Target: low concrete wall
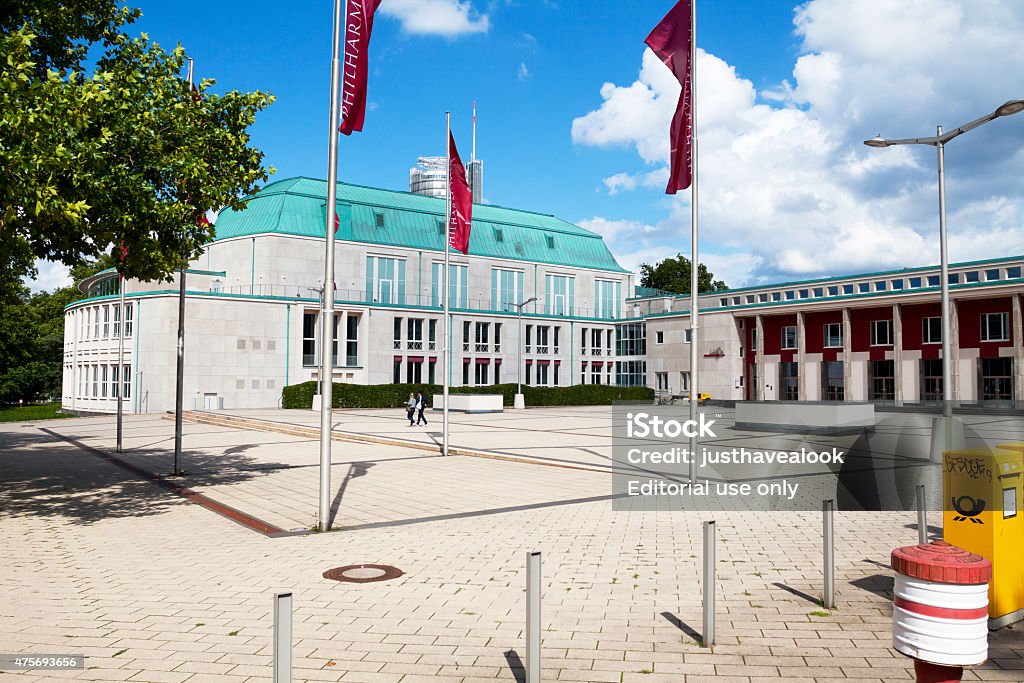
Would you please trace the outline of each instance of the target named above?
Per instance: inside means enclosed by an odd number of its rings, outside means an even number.
[[[870,403],[759,401],[745,401],[736,403],[735,427],[742,430],[786,432],[804,434],[838,435],[874,432],[875,426],[874,405]]]
[[[450,405],[448,410],[470,413],[498,413],[503,412],[503,396],[499,394],[449,394]],[[444,409],[444,396],[440,394],[434,394],[432,408],[436,412]]]

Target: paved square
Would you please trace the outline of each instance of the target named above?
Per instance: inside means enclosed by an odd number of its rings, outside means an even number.
[[[890,649],[891,548],[917,542],[913,513],[837,513],[837,610],[821,611],[820,513],[685,513],[613,512],[606,461],[611,427],[607,409],[562,408],[496,416],[455,417],[452,444],[561,461],[581,469],[463,456],[442,457],[422,449],[376,443],[335,442],[333,472],[337,531],[271,538],[245,528],[66,441],[113,453],[112,418],[89,418],[4,427],[0,434],[0,570],[8,596],[0,605],[0,652],[86,654],[88,669],[74,672],[4,672],[13,680],[245,681],[271,679],[272,593],[286,588],[295,592],[295,681],[517,681],[522,675],[526,551],[541,550],[544,558],[544,680],[576,681],[912,680],[912,662]],[[217,425],[187,423],[184,486],[282,529],[309,529],[316,521],[318,442],[306,437]],[[126,417],[125,461],[152,473],[170,472],[174,422],[156,416]],[[701,648],[701,522],[712,517],[719,527],[717,645]],[[966,674],[965,680],[1024,680],[1024,640],[1018,627],[992,634],[989,663]],[[329,568],[358,563],[389,564],[405,573],[392,581],[362,584],[330,582],[320,575]],[[338,415],[339,426],[369,433],[371,421],[406,439],[399,411],[346,411]],[[989,426],[1002,441],[1011,439],[1013,428],[990,418]],[[279,412],[264,418],[295,422],[294,415]]]

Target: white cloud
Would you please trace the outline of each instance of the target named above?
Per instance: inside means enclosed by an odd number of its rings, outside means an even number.
[[[476,33],[486,33],[489,28],[489,16],[478,12],[471,3],[460,0],[388,0],[381,4],[379,11],[400,21],[403,29],[410,34],[452,37]]]
[[[72,284],[68,267],[60,263],[42,260],[36,260],[35,265],[37,272],[36,278],[26,279],[25,283],[32,292],[51,291]]]
[[[1016,47],[1024,30],[1024,4],[1013,0],[876,0],[854,3],[843,0],[812,0],[794,9],[795,32],[802,43],[789,80],[760,93],[725,60],[698,49],[697,127],[700,143],[701,241],[704,254],[721,254],[718,270],[729,271],[729,283],[936,263],[938,259],[935,154],[933,147],[866,148],[861,141],[878,133],[891,137],[929,136],[937,119],[950,127],[971,120],[1024,93],[1024,52]],[[997,121],[952,142],[947,147],[947,197],[953,261],[1024,252],[1024,198],[1020,196],[1019,168],[1024,159],[1024,115]],[[669,124],[679,93],[679,84],[649,50],[644,51],[637,81],[627,85],[603,84],[600,107],[573,120],[572,139],[577,145],[635,148],[642,170],[626,169],[603,179],[609,195],[662,189],[667,169]],[[646,238],[642,248],[653,251],[689,242],[689,193],[679,193],[658,225],[657,239]],[[638,245],[625,241],[626,253]]]
[[[517,79],[520,81],[527,81],[530,75],[527,67],[525,63],[520,63],[517,73]]]

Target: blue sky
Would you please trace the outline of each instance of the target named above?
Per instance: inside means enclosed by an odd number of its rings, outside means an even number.
[[[991,111],[1007,99],[1024,98],[1024,5],[1014,0],[814,0],[801,4],[775,0],[698,0],[698,131],[701,141],[701,246],[713,271],[732,285],[916,265],[937,261],[935,161],[933,148],[871,150],[860,143],[877,132],[895,138],[929,135],[939,123],[952,127]],[[341,139],[339,177],[348,182],[404,190],[415,157],[443,152],[445,110],[451,110],[456,138],[465,159],[469,156],[472,101],[478,101],[478,155],[485,163],[484,199],[492,203],[554,214],[602,233],[627,268],[689,250],[689,195],[663,195],[669,122],[679,88],[644,47],[642,39],[672,5],[664,0],[623,3],[595,0],[382,0],[371,44],[370,105],[363,133]],[[251,132],[280,179],[298,175],[326,177],[332,2],[292,3],[224,0],[191,4],[138,0],[144,15],[135,27],[169,48],[179,41],[196,61],[196,77],[217,79],[217,89],[262,89],[278,97]],[[1024,157],[1023,114],[975,130],[947,147],[951,253],[955,260],[1024,253],[1021,166]],[[43,268],[37,287],[59,282],[61,268]]]

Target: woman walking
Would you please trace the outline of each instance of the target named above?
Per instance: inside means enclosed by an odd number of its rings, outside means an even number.
[[[409,427],[414,426],[414,419],[416,414],[417,404],[417,400],[414,393],[410,392],[406,406],[407,412],[407,416],[409,420]]]
[[[417,397],[417,405],[418,417],[416,423],[417,427],[421,422],[425,427],[428,423],[428,422],[424,415],[424,410],[426,406],[424,397],[422,393],[418,393],[416,399]]]

